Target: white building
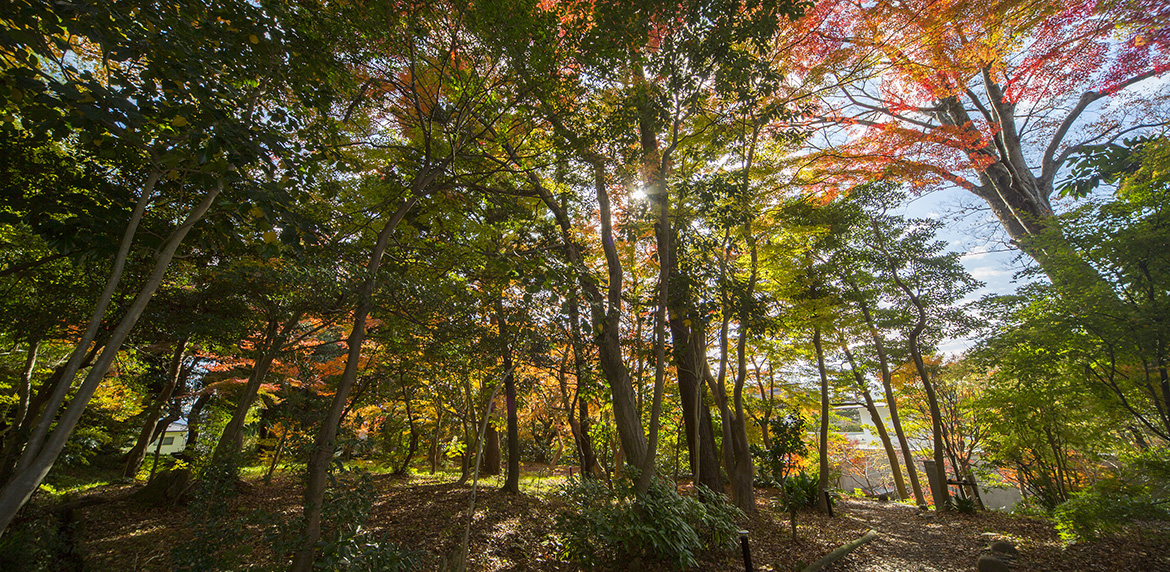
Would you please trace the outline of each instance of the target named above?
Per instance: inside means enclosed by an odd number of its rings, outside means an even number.
[[[185,447],[188,428],[186,424],[176,422],[169,425],[159,438],[152,441],[145,451],[147,456],[153,455],[161,440],[161,448],[159,451],[161,455],[166,455],[183,451]],[[123,452],[129,451],[132,447],[124,447]]]

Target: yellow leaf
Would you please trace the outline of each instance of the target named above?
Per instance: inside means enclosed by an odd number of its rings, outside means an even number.
[[[249,41],[253,44],[258,44],[259,42],[259,38],[254,34],[250,35],[249,36]]]
[[[173,125],[180,128],[188,125],[188,120],[184,116],[180,115],[175,117],[173,121]]]
[[[270,244],[275,243],[277,239],[277,233],[271,230],[263,234],[263,238],[265,243]]]
[[[264,212],[261,208],[257,206],[253,206],[249,212],[250,216],[256,218],[260,218],[264,216]]]

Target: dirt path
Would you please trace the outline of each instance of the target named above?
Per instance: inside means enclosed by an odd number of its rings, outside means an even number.
[[[878,531],[879,537],[829,569],[838,572],[952,572],[973,570],[977,559],[994,540],[1007,540],[1020,550],[1015,570],[1043,572],[1070,571],[1138,571],[1170,570],[1170,546],[1155,539],[1127,538],[1063,547],[1051,524],[1043,520],[1010,516],[995,512],[966,515],[955,514],[941,515],[898,504],[847,499],[840,502],[838,508],[839,517]]]

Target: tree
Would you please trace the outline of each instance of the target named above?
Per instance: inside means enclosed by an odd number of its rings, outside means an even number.
[[[884,258],[885,270],[896,286],[904,303],[908,302],[913,318],[906,333],[909,352],[925,390],[930,411],[937,482],[932,484],[936,510],[948,510],[949,490],[947,483],[945,457],[945,440],[941,409],[932,379],[923,359],[931,338],[943,334],[955,335],[965,328],[966,319],[954,304],[982,285],[967,274],[960,264],[956,253],[944,254],[944,243],[933,238],[940,223],[924,220],[907,221],[891,228],[888,220],[875,219],[872,224],[873,238],[880,254]]]
[[[497,72],[499,55],[468,41],[464,10],[430,4],[405,14],[390,8],[360,22],[366,43],[350,47],[361,67],[357,72],[371,78],[354,107],[370,105],[369,114],[389,122],[388,131],[369,133],[370,137],[389,140],[390,161],[382,170],[382,179],[389,196],[385,203],[396,207],[390,214],[378,216],[381,224],[361,277],[347,347],[346,363],[331,404],[315,438],[308,464],[308,482],[304,494],[304,525],[291,570],[308,571],[316,558],[316,543],[320,536],[322,504],[337,433],[362,364],[362,346],[382,263],[399,222],[426,196],[474,186],[471,182],[483,174],[472,169],[463,174],[457,167],[477,166],[456,163],[455,159],[474,152],[476,142],[489,139],[494,125],[481,119],[500,117],[516,102],[500,88],[505,79]]]
[[[129,159],[124,177],[135,181],[136,197],[108,279],[81,338],[26,445],[16,470],[0,492],[0,527],[5,528],[49,470],[108,368],[156,289],[188,233],[202,219],[225,188],[244,187],[244,172],[261,181],[273,182],[281,160],[286,173],[300,161],[290,136],[313,115],[308,107],[292,116],[286,111],[299,105],[295,85],[330,65],[331,50],[307,49],[315,41],[303,34],[312,24],[311,15],[290,6],[240,3],[210,6],[192,2],[161,5],[54,5],[22,2],[5,23],[7,33],[0,48],[6,60],[18,62],[4,71],[5,88],[0,108],[31,132],[61,137],[75,129],[83,143],[110,147]],[[51,425],[99,330],[118,286],[141,222],[152,204],[168,213],[164,220],[178,222],[164,227],[152,271],[122,315],[55,428]],[[247,22],[247,31],[234,28],[230,21]],[[310,103],[329,105],[322,98]],[[296,50],[300,58],[285,57]],[[220,49],[225,44],[243,49]]]
[[[1071,156],[1091,145],[1114,141],[1122,136],[1167,124],[1164,95],[1142,96],[1139,86],[1165,72],[1170,61],[1170,37],[1165,33],[1167,13],[1143,3],[1067,0],[1039,3],[1010,0],[929,2],[925,0],[890,4],[821,3],[810,16],[809,26],[822,23],[810,42],[811,65],[830,61],[827,81],[837,89],[821,102],[820,115],[837,131],[824,140],[841,142],[823,153],[830,160],[825,175],[831,181],[891,176],[922,186],[952,184],[968,190],[986,202],[1014,244],[1036,260],[1054,281],[1065,260],[1054,259],[1066,245],[1033,240],[1054,222],[1051,202],[1055,181]],[[1131,113],[1131,97],[1141,101],[1142,113]]]

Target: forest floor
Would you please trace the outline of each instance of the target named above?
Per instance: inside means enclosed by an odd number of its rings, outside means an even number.
[[[992,540],[1008,540],[1020,549],[1015,570],[1042,571],[1129,571],[1170,570],[1170,544],[1163,539],[1126,538],[1063,547],[1051,524],[1043,519],[1020,517],[994,512],[969,515],[927,513],[901,504],[849,498],[838,501],[833,519],[812,511],[798,514],[797,538],[793,542],[787,514],[778,510],[775,490],[758,489],[758,512],[741,525],[749,532],[755,570],[796,571],[872,528],[878,537],[827,569],[842,572],[930,571],[969,571]],[[139,485],[107,485],[86,494],[109,502],[75,510],[71,541],[86,570],[105,571],[174,570],[170,551],[193,538],[187,507],[150,507],[125,497]],[[468,571],[568,571],[576,568],[558,560],[550,537],[557,505],[550,494],[559,479],[530,477],[523,480],[521,496],[500,493],[496,478],[480,482],[471,536]],[[470,488],[447,480],[417,476],[403,479],[379,474],[373,480],[378,494],[366,529],[385,534],[392,543],[420,554],[422,571],[438,570],[444,557],[456,553],[465,527]],[[278,569],[266,544],[273,516],[291,521],[299,511],[300,481],[288,475],[267,484],[254,480],[231,504],[230,515],[238,521],[236,531],[225,535],[212,547],[227,559],[228,569]],[[742,556],[739,551],[704,556],[700,570],[743,571]],[[628,570],[655,572],[670,568],[647,562],[630,562]],[[251,517],[267,513],[267,525]]]

